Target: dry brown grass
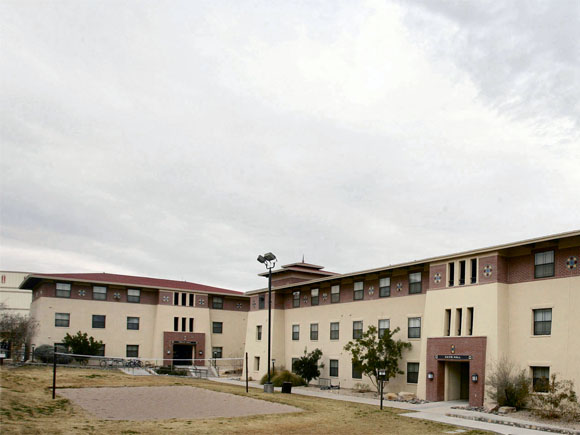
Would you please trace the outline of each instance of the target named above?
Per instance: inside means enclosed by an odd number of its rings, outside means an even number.
[[[195,379],[156,376],[134,377],[115,371],[58,368],[57,386],[61,388],[98,387],[188,385],[295,406],[305,410],[301,413],[195,420],[119,421],[99,420],[80,408],[59,397],[55,400],[51,399],[52,372],[48,367],[23,367],[14,369],[0,368],[1,390],[1,429],[4,434],[21,433],[32,434],[99,433],[131,434],[188,433],[212,434],[217,433],[241,433],[264,434],[280,433],[293,434],[366,434],[374,433],[397,434],[440,434],[454,429],[454,427],[432,422],[406,418],[398,415],[404,411],[388,408],[382,412],[373,406],[296,395],[266,394],[254,388],[246,395],[244,388]],[[473,431],[468,434],[480,434],[484,432]]]

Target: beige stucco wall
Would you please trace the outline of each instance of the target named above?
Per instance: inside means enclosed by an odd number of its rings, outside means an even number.
[[[22,290],[18,288],[24,279],[29,274],[26,272],[18,272],[0,271],[0,275],[5,277],[5,281],[3,284],[0,280],[0,304],[3,304],[5,309],[18,314],[27,315],[29,314],[32,297],[32,292],[29,290]]]

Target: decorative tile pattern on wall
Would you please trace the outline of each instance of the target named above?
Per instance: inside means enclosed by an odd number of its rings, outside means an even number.
[[[121,294],[119,292],[115,292],[113,295],[114,299],[119,300],[121,298]]]
[[[323,293],[322,296],[323,301],[326,301],[328,297],[327,293]]]
[[[238,303],[237,302],[236,307],[238,310],[242,308],[242,303]]]
[[[308,302],[308,297],[306,296],[304,296],[303,299],[304,304],[306,305]]]
[[[493,270],[492,266],[488,264],[484,266],[483,271],[485,277],[491,277],[492,275]]]
[[[397,291],[400,292],[402,290],[403,284],[402,282],[398,282],[396,286]]]
[[[578,260],[579,259],[575,256],[570,256],[566,261],[566,267],[571,270],[577,268]]]
[[[370,286],[368,290],[368,294],[372,296],[374,293],[374,286]]]
[[[164,302],[168,302],[170,301],[170,297],[168,295],[164,295],[162,298],[163,303]]]
[[[438,272],[434,274],[434,282],[438,284],[441,282],[442,276],[441,278],[441,273]]]
[[[81,289],[81,290],[78,291],[78,295],[82,297],[84,297],[86,295],[86,291]]]

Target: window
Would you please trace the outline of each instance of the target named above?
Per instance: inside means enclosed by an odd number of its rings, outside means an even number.
[[[182,332],[186,332],[186,330],[187,318],[183,317],[182,319],[181,317],[181,330]]]
[[[102,344],[97,351],[97,354],[96,352],[95,356],[99,356],[104,357],[105,355],[105,344]]]
[[[386,331],[386,330],[390,328],[390,320],[388,319],[383,319],[378,321],[378,334],[379,338],[382,338]]]
[[[127,317],[127,329],[130,330],[139,330],[139,324],[140,318],[138,317]]]
[[[256,356],[255,358],[254,356],[254,371],[259,371],[260,369],[260,357]]]
[[[212,350],[212,357],[215,358],[222,358],[223,348],[221,347],[213,347]]]
[[[407,383],[411,383],[416,384],[418,383],[419,365],[419,363],[408,362],[407,365]]]
[[[107,296],[107,288],[102,286],[94,286],[93,289],[93,299],[96,300],[106,300]]]
[[[194,318],[189,318],[189,332],[193,332],[194,328]]]
[[[473,322],[474,308],[472,307],[468,307],[467,310],[467,329],[468,327],[467,334],[469,336],[473,335]]]
[[[185,293],[181,293],[181,304],[182,306],[186,306],[187,298],[187,294]]]
[[[265,295],[259,295],[259,309],[264,309],[265,307]]]
[[[126,345],[126,357],[129,358],[138,358],[139,356],[139,345]]]
[[[336,303],[340,302],[340,286],[338,285],[334,285],[332,286],[331,287],[331,303]]]
[[[212,299],[212,308],[215,309],[223,309],[223,297],[213,296]]]
[[[534,320],[534,335],[551,335],[552,313],[552,309],[551,308],[547,309],[539,309],[533,310]]]
[[[379,281],[379,297],[389,297],[390,295],[390,277],[384,277],[386,278],[381,278]]]
[[[361,281],[359,281],[354,283],[354,300],[362,300],[364,297],[364,283]]]
[[[554,276],[554,251],[552,250],[535,254],[535,278],[539,278],[548,277]]]
[[[312,306],[317,305],[319,305],[319,289],[311,289],[311,304]]]
[[[533,389],[534,392],[548,392],[550,371],[549,367],[532,367]]]
[[[352,366],[352,378],[357,379],[362,379],[362,371],[359,366],[358,366],[353,363]]]
[[[339,373],[339,361],[337,360],[332,359],[329,361],[330,365],[329,375],[332,377],[338,377]]]
[[[70,314],[68,313],[55,313],[55,327],[69,327],[70,323]]]
[[[451,309],[446,309],[445,312],[445,316],[444,323],[445,321],[444,328],[444,335],[446,336],[450,336],[451,315]]]
[[[354,321],[353,324],[353,339],[355,339],[362,338],[363,330],[363,322],[361,321]]]
[[[462,310],[463,309],[460,308],[456,309],[456,318],[457,336],[461,336],[462,332]]]
[[[421,293],[422,289],[421,280],[421,272],[416,272],[414,273],[410,273],[409,276],[409,294],[412,294]]]
[[[127,297],[127,301],[133,303],[140,303],[140,292],[142,292],[138,289],[128,289]]]
[[[408,321],[408,338],[420,338],[421,336],[421,320],[420,316],[415,318],[409,318]]]
[[[212,325],[212,329],[213,333],[221,334],[223,331],[223,322],[213,322]]]
[[[191,293],[187,296],[189,296],[188,300],[189,304],[187,304],[191,307],[194,306],[194,294]]]
[[[448,264],[449,274],[449,285],[450,287],[454,286],[454,274],[455,276],[454,266],[455,266],[453,262],[452,262]]]
[[[463,260],[459,262],[460,270],[459,285],[463,285],[465,284],[466,270],[466,262],[467,261]]]
[[[92,315],[92,328],[99,328],[103,329],[105,328],[105,324],[106,316],[104,315]]]
[[[300,293],[299,291],[295,291],[294,293],[293,291],[293,307],[295,308],[300,306]]]
[[[333,340],[338,340],[339,338],[339,322],[333,322],[331,323],[330,324],[330,339]]]
[[[297,341],[295,340],[299,340],[299,329],[300,329],[299,325],[293,325],[292,328],[292,340]]]
[[[318,325],[317,323],[315,324],[310,324],[310,340],[318,340]]]
[[[258,341],[262,340],[262,325],[257,325],[256,328],[256,338]]]
[[[174,317],[174,332],[180,331],[179,330],[179,317]]]
[[[474,258],[470,260],[471,264],[471,284],[475,284],[477,281],[477,260],[478,259]]]
[[[67,283],[56,283],[56,296],[59,297],[70,298],[71,292],[71,284]]]
[[[295,373],[295,363],[298,362],[299,358],[292,358],[291,361],[291,369],[292,373]]]

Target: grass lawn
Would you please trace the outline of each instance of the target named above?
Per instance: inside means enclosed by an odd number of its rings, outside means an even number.
[[[10,369],[3,367],[0,371],[1,430],[3,434],[16,433],[34,434],[81,433],[149,434],[170,433],[241,433],[264,434],[280,433],[299,434],[362,434],[366,433],[419,434],[440,434],[457,429],[452,426],[426,421],[411,419],[401,416],[402,410],[387,408],[382,411],[373,406],[296,395],[266,394],[254,388],[247,395],[244,388],[195,379],[158,376],[132,376],[116,371],[58,368],[57,384],[58,388],[186,385],[292,405],[304,410],[300,413],[194,420],[120,421],[100,420],[57,395],[56,401],[51,399],[52,369],[47,367],[25,367]],[[481,434],[485,432],[472,431],[468,434]]]

